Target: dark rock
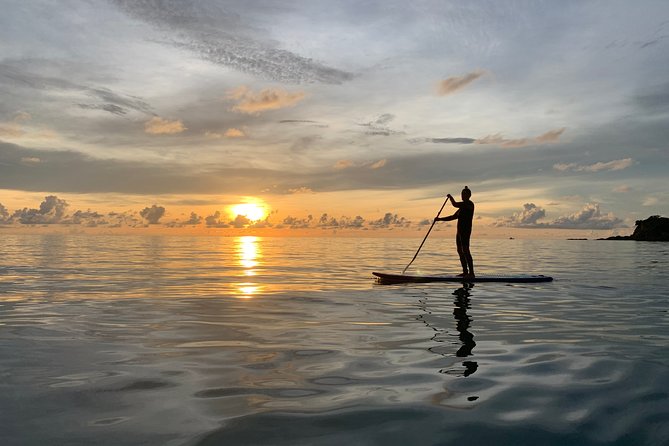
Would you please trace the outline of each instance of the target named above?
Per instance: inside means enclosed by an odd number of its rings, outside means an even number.
[[[650,217],[645,220],[640,220],[636,221],[636,227],[632,235],[628,236],[621,236],[609,237],[604,240],[625,240],[648,241],[669,241],[669,218],[656,215]]]

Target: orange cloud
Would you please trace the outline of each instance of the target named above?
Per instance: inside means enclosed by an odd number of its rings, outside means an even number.
[[[209,138],[215,139],[219,139],[224,137],[229,138],[242,138],[247,136],[244,131],[239,129],[234,128],[230,128],[223,133],[208,131],[205,132],[205,136]]]
[[[182,121],[178,120],[171,121],[157,117],[152,117],[149,121],[145,122],[145,132],[149,134],[173,134],[180,133],[187,130]]]
[[[561,128],[549,131],[535,138],[535,141],[541,143],[553,143],[558,141],[561,135],[566,129],[566,126]]]
[[[340,160],[335,163],[334,168],[334,169],[339,170],[341,170],[349,168],[354,166],[354,163],[350,160]]]
[[[265,111],[293,107],[305,97],[305,92],[295,92],[293,93],[279,89],[265,89],[258,92],[254,92],[246,86],[242,86],[227,92],[226,99],[237,102],[230,110],[242,113],[251,114],[258,114]]]
[[[302,187],[291,189],[288,190],[289,193],[294,194],[311,194],[315,192],[310,188],[302,186]]]
[[[502,146],[502,147],[511,148],[525,147],[531,144],[549,144],[556,143],[562,134],[566,129],[565,127],[549,131],[537,137],[531,138],[508,139],[503,137],[503,135],[499,133],[485,136],[476,140],[475,143],[480,144],[494,144]]]
[[[440,81],[437,86],[437,91],[438,95],[443,96],[451,94],[466,87],[466,86],[483,76],[486,72],[482,70],[478,70],[462,76],[454,76]]]
[[[387,162],[387,160],[386,159],[382,159],[370,165],[370,169],[374,169],[373,170],[381,168],[385,166]]]
[[[22,126],[22,123],[28,121],[32,118],[30,114],[25,112],[20,111],[16,113],[11,121],[4,122],[0,122],[0,137],[18,138],[24,136],[26,133]]]
[[[626,169],[634,164],[634,160],[630,158],[615,160],[607,162],[598,162],[591,165],[579,165],[575,163],[558,163],[552,166],[555,170],[563,172],[567,171],[584,172],[614,171]]]
[[[26,134],[25,132],[19,124],[15,122],[4,122],[0,124],[0,138],[18,138]]]
[[[242,138],[246,136],[246,135],[242,130],[234,128],[229,128],[224,134],[225,137],[232,138]]]

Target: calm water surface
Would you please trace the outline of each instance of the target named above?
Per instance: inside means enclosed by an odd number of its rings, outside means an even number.
[[[602,241],[481,240],[472,245],[478,273],[548,273],[557,279],[547,284],[431,284],[386,286],[374,284],[370,271],[400,272],[416,250],[419,239],[144,237],[50,235],[2,236],[0,247],[0,445],[254,445],[418,444],[423,445],[669,445],[669,244]],[[430,239],[412,269],[428,273],[459,271],[452,239]]]

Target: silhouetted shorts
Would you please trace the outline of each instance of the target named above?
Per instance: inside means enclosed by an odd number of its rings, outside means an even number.
[[[467,232],[468,233],[457,233],[456,238],[456,246],[459,248],[465,248],[469,250],[471,233]]]

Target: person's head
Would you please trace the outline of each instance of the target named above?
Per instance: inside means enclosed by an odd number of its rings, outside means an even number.
[[[461,193],[461,196],[463,200],[469,200],[471,196],[471,192],[469,188],[466,186],[465,186]]]

